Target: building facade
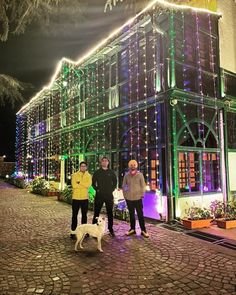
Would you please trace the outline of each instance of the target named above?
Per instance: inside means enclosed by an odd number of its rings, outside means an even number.
[[[0,178],[5,178],[10,176],[8,175],[11,175],[14,171],[15,167],[15,163],[13,162],[7,162],[6,160],[6,156],[4,155],[2,156],[0,156]]]
[[[220,68],[219,45],[218,14],[197,9],[177,6],[157,0],[101,43],[89,54],[75,63],[64,58],[58,67],[50,86],[40,92],[17,113],[16,156],[16,170],[30,178],[40,176],[60,182],[62,188],[69,182],[71,173],[79,168],[79,163],[82,159],[88,161],[91,174],[97,167],[101,156],[107,155],[111,161],[111,168],[116,171],[120,187],[129,160],[134,158],[138,161],[140,171],[144,174],[147,186],[144,202],[144,215],[157,219],[164,218],[168,220],[184,216],[186,209],[193,204],[208,206],[212,200],[228,200],[231,191],[235,191],[234,185],[230,186],[230,172],[233,168],[229,164],[231,158],[236,159],[236,141],[235,74]]]

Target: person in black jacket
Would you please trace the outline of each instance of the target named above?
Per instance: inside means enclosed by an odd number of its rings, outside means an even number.
[[[117,179],[115,174],[114,171],[108,168],[109,164],[109,160],[108,158],[104,156],[101,160],[101,167],[97,170],[94,172],[92,180],[92,185],[96,192],[96,194],[94,204],[94,211],[93,224],[97,223],[96,222],[96,218],[99,217],[100,212],[103,205],[105,203],[107,213],[108,217],[108,229],[109,231],[111,236],[114,237],[115,235],[113,229],[113,209],[114,201],[113,192],[115,189],[117,185]]]

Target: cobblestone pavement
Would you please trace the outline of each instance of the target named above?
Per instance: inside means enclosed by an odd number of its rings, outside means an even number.
[[[138,231],[137,236],[127,237],[123,234],[129,227],[127,223],[116,220],[114,228],[116,233],[115,239],[105,234],[102,244],[104,253],[96,252],[96,240],[92,238],[86,239],[84,243],[85,249],[74,252],[74,242],[69,237],[71,210],[71,206],[57,201],[55,197],[44,197],[33,195],[24,190],[17,189],[0,182],[0,222],[1,226],[0,239],[0,294],[103,294],[130,294],[182,294],[199,295],[210,294],[214,295],[223,294],[236,294],[236,252],[210,243],[187,236],[182,233],[171,231],[154,224],[148,224],[147,228],[150,234],[150,238],[146,239],[140,236]],[[91,213],[88,219],[91,223]]]

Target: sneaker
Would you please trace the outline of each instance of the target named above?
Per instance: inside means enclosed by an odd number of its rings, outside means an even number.
[[[109,234],[111,237],[115,237],[115,234],[113,230],[109,230]]]
[[[145,238],[149,238],[149,234],[145,231],[141,231],[141,235],[145,237]]]
[[[129,236],[137,233],[136,232],[134,229],[130,229],[127,233],[126,231],[126,235]]]
[[[76,235],[74,234],[70,234],[70,238],[73,240],[77,239],[76,238]]]

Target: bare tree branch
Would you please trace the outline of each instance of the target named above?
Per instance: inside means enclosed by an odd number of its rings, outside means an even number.
[[[31,89],[33,88],[31,84],[21,82],[14,78],[10,76],[4,74],[0,74],[0,106],[2,106],[6,104],[6,103],[10,103],[13,107],[16,101],[20,101],[24,102],[25,101],[23,96],[22,93],[25,89]]]
[[[22,1],[16,0],[0,0],[0,41],[7,41],[9,33],[15,34],[19,34],[24,33],[26,26],[30,24],[31,22],[36,21],[47,18],[51,13],[53,9],[59,5],[60,0],[20,0]]]

